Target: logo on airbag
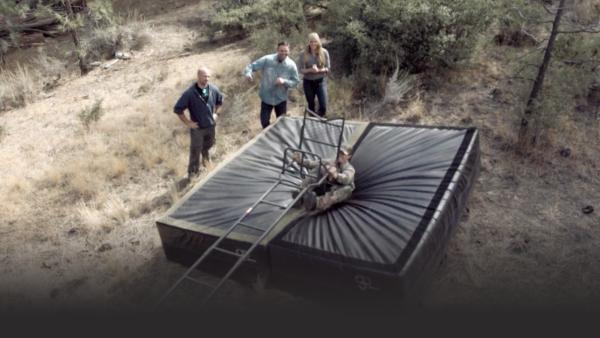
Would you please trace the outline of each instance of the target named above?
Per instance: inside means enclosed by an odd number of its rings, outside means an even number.
[[[370,290],[378,290],[378,288],[375,288],[370,277],[362,275],[354,275],[354,280],[357,286],[361,291]]]

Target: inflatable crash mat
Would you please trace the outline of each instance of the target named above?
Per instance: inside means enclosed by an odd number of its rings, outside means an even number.
[[[310,290],[330,294],[350,292],[364,294],[397,293],[400,297],[421,286],[443,257],[449,237],[459,218],[479,171],[479,152],[478,131],[473,128],[432,127],[346,121],[342,136],[343,142],[353,146],[352,163],[356,170],[355,189],[350,199],[324,212],[309,212],[293,208],[250,256],[256,263],[244,265],[251,270],[268,272],[272,286],[303,291]],[[283,116],[263,131],[236,153],[232,155],[196,185],[156,223],[167,258],[189,265],[213,242],[227,230],[280,176],[285,147],[298,147],[303,119]],[[260,234],[250,228],[238,227],[221,246],[235,252],[244,252]],[[336,144],[341,129],[307,120],[304,137]],[[243,222],[266,229],[282,212],[276,207],[262,204]],[[302,149],[328,157],[335,157],[335,148],[312,142],[304,142]],[[269,197],[270,201],[282,204],[291,203],[291,187],[280,185]],[[215,256],[212,266],[229,268],[234,259]]]

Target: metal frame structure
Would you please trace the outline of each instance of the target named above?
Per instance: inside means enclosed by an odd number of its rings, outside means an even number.
[[[313,142],[336,148],[336,162],[341,145],[345,123],[344,117],[333,120],[342,120],[341,125],[333,123],[327,119],[320,117],[310,110],[305,109],[298,149],[289,147],[284,150],[283,162],[281,171],[276,182],[269,189],[249,208],[209,247],[163,295],[155,306],[162,304],[183,281],[188,280],[209,287],[210,291],[203,299],[201,305],[205,305],[229,277],[247,260],[252,261],[249,257],[256,248],[269,234],[275,228],[279,222],[307,191],[311,190],[320,185],[327,179],[327,175],[323,175],[321,170],[317,170],[317,176],[303,172],[306,168],[300,165],[297,171],[294,167],[295,161],[287,161],[288,153],[297,152],[301,154],[301,164],[303,164],[305,157],[309,156],[318,159],[320,169],[323,164],[321,156],[301,149],[306,141]],[[216,285],[212,285],[191,277],[191,273],[214,252],[219,252],[238,258]],[[308,176],[316,179],[316,183],[311,184],[301,189],[298,194],[288,205],[284,205],[270,201],[266,198],[280,185],[285,185],[295,188],[300,188],[295,182],[285,178],[286,174],[302,179]],[[237,227],[245,227],[261,233],[244,253],[230,251],[219,246]],[[308,121],[339,127],[340,131],[337,144],[332,144],[305,137],[304,132]],[[283,212],[265,229],[243,222],[255,209],[259,204],[264,204],[277,207]]]

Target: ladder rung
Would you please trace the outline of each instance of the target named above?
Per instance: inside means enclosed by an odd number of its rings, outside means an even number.
[[[258,203],[262,203],[278,207],[282,209],[286,209],[288,207],[281,204],[276,203],[269,201],[263,200]]]
[[[259,228],[252,225],[241,222],[239,222],[238,225],[255,230],[257,231],[264,232],[264,229]]]
[[[202,281],[192,277],[188,276],[185,277],[185,278],[191,281],[201,285],[205,286],[209,288],[214,289],[214,285],[211,284],[207,282]]]
[[[296,171],[292,171],[287,169],[284,171],[293,175],[290,175],[290,176],[299,178],[300,177],[300,173]]]
[[[341,125],[330,122],[331,121],[338,120],[340,119],[335,119],[329,120],[321,118],[311,117],[310,116],[305,119],[308,119],[317,122],[321,123],[335,127],[337,127],[341,129],[342,127]]]
[[[319,179],[319,176],[314,175],[310,174],[306,173],[308,174],[305,174],[306,176],[311,178],[318,179]]]
[[[218,247],[214,247],[214,250],[227,254],[238,257],[242,256],[241,255],[235,252],[225,249]]]
[[[289,187],[298,188],[299,186],[299,184],[298,183],[294,183],[289,181],[282,180],[281,179],[280,184],[285,185]]]
[[[219,252],[220,252],[234,256],[240,258],[244,254],[241,254],[225,249],[218,247],[214,247],[213,249]],[[248,262],[256,263],[256,261],[255,260],[248,257],[244,260],[250,261]]]
[[[324,142],[309,138],[305,138],[304,140],[307,141],[309,141],[320,144],[327,146],[333,147],[337,148],[337,144],[333,144]]]

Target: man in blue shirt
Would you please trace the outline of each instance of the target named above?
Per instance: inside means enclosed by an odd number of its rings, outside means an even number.
[[[218,88],[213,85],[208,83],[211,73],[209,69],[205,67],[200,67],[197,73],[198,80],[184,92],[174,106],[174,111],[182,122],[189,128],[191,137],[188,170],[188,177],[191,178],[199,174],[200,164],[200,155],[202,155],[202,165],[205,167],[209,164],[210,160],[209,150],[215,142],[215,127],[219,114],[219,109],[222,105],[223,101],[223,97]],[[183,111],[187,109],[190,116],[189,120]]]
[[[266,128],[270,123],[271,110],[275,109],[276,118],[287,113],[287,102],[288,88],[296,87],[300,81],[297,68],[295,62],[288,57],[289,51],[289,44],[286,42],[279,42],[277,48],[277,53],[264,56],[246,66],[244,74],[251,82],[253,79],[252,72],[258,71],[262,71],[262,77],[260,83],[259,96],[261,99],[261,109],[260,116],[262,128]]]

